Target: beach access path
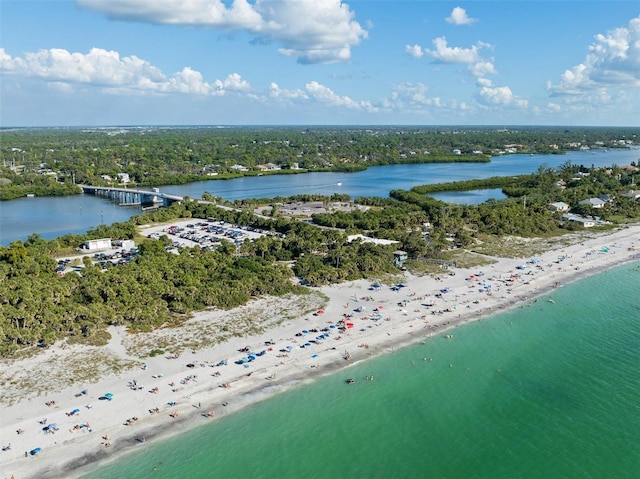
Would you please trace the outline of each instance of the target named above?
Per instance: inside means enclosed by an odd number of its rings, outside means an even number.
[[[481,268],[456,269],[453,276],[443,269],[442,275],[417,277],[404,272],[401,284],[376,286],[374,282],[363,280],[323,287],[301,309],[295,297],[257,299],[248,305],[229,311],[205,311],[196,314],[181,328],[154,331],[145,337],[160,348],[166,335],[182,334],[184,342],[197,326],[259,315],[271,326],[263,331],[236,337],[199,349],[166,350],[153,357],[137,357],[126,347],[132,336],[120,328],[111,328],[112,339],[106,347],[95,347],[58,344],[31,358],[4,362],[0,378],[3,384],[0,411],[0,476],[15,479],[76,477],[126,453],[136,451],[161,438],[176,435],[282,391],[378,355],[441,334],[443,338],[453,336],[451,329],[507,308],[518,306],[569,282],[640,257],[640,224],[583,238],[574,237],[576,242],[531,258],[508,259],[495,257],[496,262]],[[95,373],[81,383],[64,375],[70,361],[84,360]]]

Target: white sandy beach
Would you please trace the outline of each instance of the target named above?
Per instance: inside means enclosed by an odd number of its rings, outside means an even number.
[[[134,339],[157,345],[165,353],[143,359],[134,357],[126,347],[133,339],[121,329],[111,328],[113,339],[104,348],[58,345],[28,359],[3,363],[0,426],[0,478],[71,478],[95,469],[101,463],[147,446],[160,438],[178,434],[321,375],[328,374],[372,356],[382,354],[445,331],[444,336],[455,335],[451,328],[488,316],[494,312],[534,300],[537,296],[580,278],[640,257],[640,224],[594,236],[532,258],[500,259],[491,265],[470,269],[455,269],[455,275],[416,277],[405,272],[401,288],[392,289],[389,284],[373,289],[373,282],[364,280],[320,288],[321,294],[312,295],[300,309],[295,298],[265,298],[235,310],[198,313],[180,330],[160,330]],[[262,333],[229,338],[226,342],[200,348],[195,336],[192,349],[182,349],[177,356],[163,341],[163,335],[184,334],[206,334],[206,325],[233,321],[259,314],[271,326]],[[71,361],[84,361],[92,373],[83,383],[64,375]],[[234,362],[255,353],[255,359],[240,365]],[[119,365],[120,373],[107,372],[114,363]]]

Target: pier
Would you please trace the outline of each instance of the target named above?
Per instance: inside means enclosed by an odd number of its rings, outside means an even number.
[[[169,194],[160,192],[158,188],[148,190],[93,186],[87,185],[79,185],[85,194],[89,194],[105,198],[110,200],[121,206],[168,206],[174,202],[183,200],[183,196]]]

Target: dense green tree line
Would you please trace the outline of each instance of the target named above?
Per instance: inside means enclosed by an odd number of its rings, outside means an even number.
[[[62,196],[78,194],[82,192],[78,186],[70,182],[59,182],[54,178],[50,176],[38,175],[34,174],[30,175],[19,175],[9,172],[5,172],[3,181],[0,181],[0,201],[5,200],[10,200],[26,196],[32,194],[36,196]]]
[[[574,212],[589,215],[596,215],[605,220],[616,222],[625,222],[640,217],[640,202],[621,196],[619,192],[629,189],[634,179],[634,173],[615,166],[608,168],[586,168],[566,162],[556,170],[542,166],[533,174],[506,178],[498,177],[433,185],[421,185],[408,190],[395,190],[390,193],[391,198],[419,206],[441,234],[455,237],[457,245],[466,246],[471,242],[474,235],[481,234],[532,236],[547,234],[573,225],[560,223],[560,214],[552,212],[548,207],[549,203],[562,201],[568,204]],[[428,193],[439,191],[462,191],[499,187],[509,197],[504,200],[490,200],[479,205],[451,205],[429,197]],[[608,203],[601,209],[596,210],[589,206],[581,205],[580,201],[602,195],[610,195],[616,200]]]
[[[481,189],[489,189],[513,187],[519,185],[526,185],[529,179],[529,175],[524,175],[517,177],[492,177],[484,179],[476,179],[461,181],[434,184],[422,185],[411,188],[414,192],[425,195],[436,192],[455,191],[467,191]]]
[[[489,161],[489,156],[504,150],[506,145],[517,145],[519,152],[558,153],[583,145],[619,147],[618,140],[637,137],[638,128],[531,128],[521,127],[509,129],[486,128],[402,127],[354,128],[321,127],[309,128],[161,128],[59,129],[16,129],[0,131],[0,199],[9,199],[26,194],[72,194],[78,191],[71,186],[75,183],[107,186],[120,184],[119,174],[127,174],[134,185],[146,186],[180,184],[207,179],[230,179],[245,175],[268,174],[295,174],[310,171],[359,171],[370,166],[400,163],[455,162]],[[259,172],[255,166],[269,163],[276,165],[280,170]],[[28,186],[40,182],[46,183],[37,191],[29,191]],[[51,181],[66,184],[66,188],[53,188]],[[241,165],[249,169],[245,172],[238,172],[234,165]],[[52,172],[57,179],[42,180]],[[452,154],[452,150],[460,150],[460,155]]]
[[[347,194],[338,194],[336,193],[329,196],[318,194],[304,194],[287,197],[278,196],[273,198],[250,198],[234,200],[232,204],[238,207],[253,206],[261,206],[269,204],[273,204],[295,202],[313,202],[320,201],[325,203],[346,202],[350,202],[352,198]]]
[[[104,271],[87,261],[77,275],[72,272],[60,277],[55,274],[55,262],[46,254],[29,244],[14,243],[0,251],[0,356],[25,347],[50,345],[56,340],[72,336],[89,338],[97,334],[108,325],[123,325],[132,330],[147,331],[183,314],[209,307],[228,308],[243,304],[253,297],[303,292],[291,282],[292,271],[285,266],[256,257],[240,257],[222,248],[216,251],[202,251],[198,248],[181,250],[179,255],[168,253],[157,241],[145,240],[140,246],[141,255],[125,266],[112,267]]]

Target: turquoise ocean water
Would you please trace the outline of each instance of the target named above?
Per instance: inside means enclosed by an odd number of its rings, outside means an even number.
[[[299,387],[180,436],[156,444],[146,443],[141,451],[90,474],[85,479],[120,478],[489,478],[640,478],[640,263],[636,262],[554,290],[552,303],[544,296],[535,303],[456,329],[452,340],[435,337],[423,344],[419,343]],[[345,385],[346,376],[356,378],[356,384]],[[364,380],[374,374],[375,381]]]

